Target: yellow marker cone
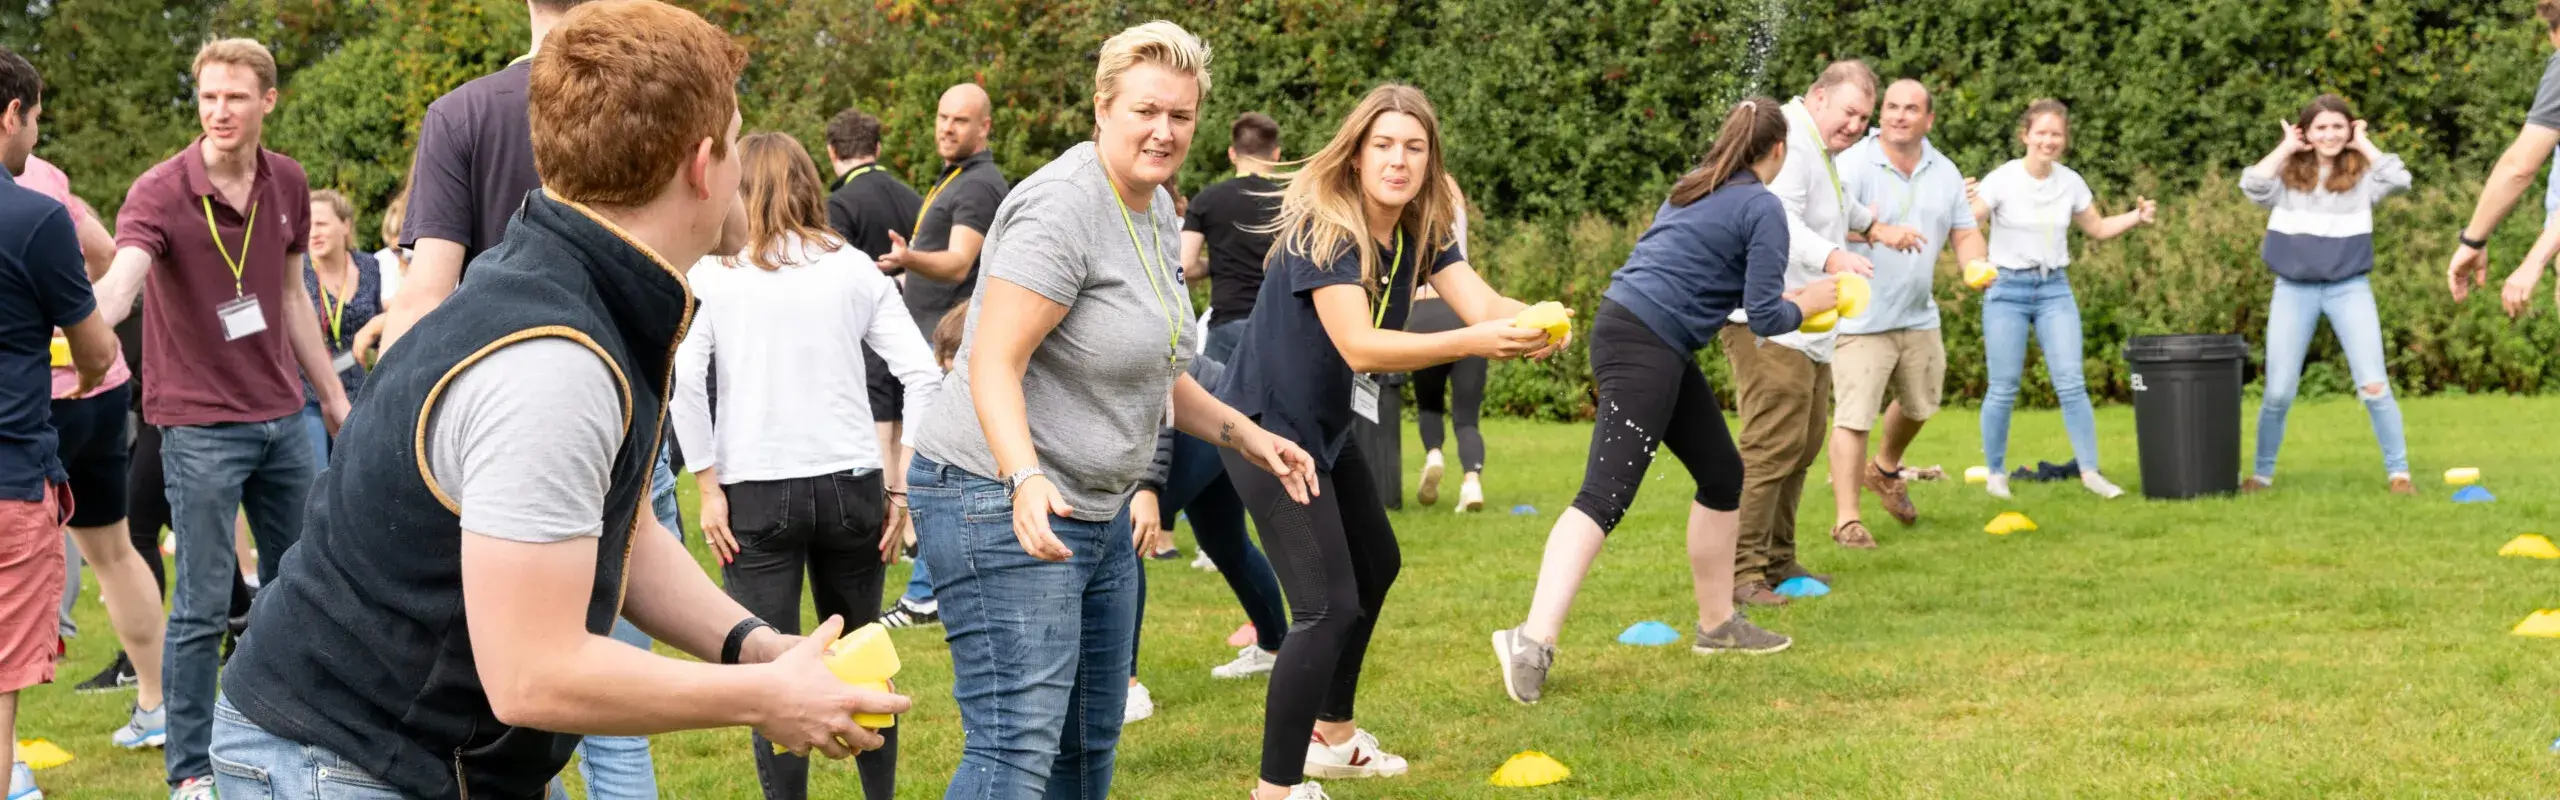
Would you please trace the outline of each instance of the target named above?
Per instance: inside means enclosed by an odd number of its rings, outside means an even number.
[[[1986,466],[1974,466],[1966,469],[1964,475],[1965,483],[1973,485],[1982,485],[1987,483],[1990,473]]]
[[[1570,314],[1564,306],[1552,300],[1531,305],[1514,317],[1513,327],[1546,330],[1551,341],[1563,341],[1570,333]]]
[[[885,627],[876,621],[838,639],[826,649],[823,658],[830,670],[841,680],[858,688],[882,692],[890,691],[888,681],[898,673],[902,666],[894,645]],[[881,714],[854,714],[856,725],[876,729],[891,727],[895,721],[894,716]]]
[[[2535,613],[2519,623],[2511,631],[2512,635],[2546,638],[2560,638],[2560,614],[2546,609]]]
[[[1985,532],[1995,535],[2007,535],[2012,533],[2038,530],[2038,526],[2031,520],[2019,512],[2004,512],[1996,517],[1984,527]]]
[[[2468,486],[2477,484],[2480,480],[2482,470],[2472,467],[2448,469],[2444,475],[2445,484],[2456,486]]]
[[[73,761],[75,757],[70,753],[44,739],[18,740],[16,748],[17,760],[26,762],[30,769],[43,770],[58,767]]]
[[[2497,551],[2499,556],[2543,559],[2560,559],[2560,548],[2544,535],[2527,533],[2517,536]]]
[[[1550,756],[1538,751],[1524,751],[1511,758],[1492,775],[1490,782],[1494,786],[1514,788],[1536,787],[1560,782],[1571,776],[1571,770]]]

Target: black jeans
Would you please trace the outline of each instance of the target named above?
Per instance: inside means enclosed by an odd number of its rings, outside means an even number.
[[[1355,437],[1336,458],[1331,470],[1318,472],[1320,495],[1304,506],[1291,499],[1277,479],[1229,451],[1222,451],[1229,477],[1251,513],[1285,589],[1293,623],[1279,653],[1268,692],[1260,778],[1276,785],[1293,786],[1303,781],[1307,748],[1316,720],[1345,721],[1353,719],[1360,672],[1381,604],[1401,568],[1400,550],[1369,467]]]
[[[1599,410],[1593,428],[1583,483],[1572,505],[1612,532],[1634,500],[1659,446],[1669,448],[1690,474],[1697,488],[1693,500],[1712,510],[1731,511],[1738,508],[1744,473],[1742,460],[1711,390],[1691,354],[1666,342],[1633,313],[1614,302],[1604,301],[1592,328],[1590,358],[1597,388]]]
[[[879,618],[885,568],[878,553],[887,500],[879,471],[859,474],[848,472],[787,480],[742,482],[725,486],[733,534],[740,548],[735,560],[723,567],[724,590],[749,611],[789,634],[801,633],[800,593],[804,569],[819,617],[843,615],[847,632]],[[807,797],[808,761],[803,757],[774,753],[765,738],[751,732],[751,746],[767,800],[798,800]],[[875,800],[893,797],[898,735],[894,727],[882,731],[884,746],[855,758],[866,798]]]

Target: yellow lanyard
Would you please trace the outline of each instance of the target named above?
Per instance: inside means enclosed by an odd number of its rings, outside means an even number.
[[[951,174],[943,180],[927,194],[919,210],[913,229],[914,235],[920,236],[922,232],[922,224],[926,215],[941,192],[964,171],[965,167],[954,169]]]
[[[1114,202],[1122,217],[1133,247],[1139,251],[1139,260],[1148,280],[1152,292],[1167,320],[1169,342],[1168,363],[1178,369],[1179,335],[1182,324],[1181,315],[1173,308],[1156,274],[1169,260],[1162,258],[1161,230],[1151,222],[1150,229],[1156,247],[1151,251],[1138,238],[1133,221],[1126,206],[1115,195]],[[1151,253],[1155,261],[1148,261]]]
[[[1899,205],[1893,218],[1894,224],[1907,224],[1907,216],[1915,198],[1919,172],[1926,170],[1926,158],[1916,166],[1912,173],[1904,179]],[[1888,161],[1888,171],[1895,173],[1898,178],[1905,177],[1900,175],[1898,170],[1893,169]]]
[[[246,296],[243,284],[244,262],[249,257],[251,239],[254,233],[254,226],[260,201],[254,199],[245,224],[240,257],[235,259],[221,239],[214,218],[209,197],[200,198],[204,209],[206,221],[214,242],[234,277],[235,287],[235,296]]]
[[[883,169],[875,163],[853,169],[838,177],[830,189],[840,189],[855,179],[865,174]],[[919,224],[921,220],[920,213]]]
[[[324,308],[328,308],[332,346],[339,346],[345,342],[342,325],[344,313],[351,298],[346,292],[333,296],[326,285],[319,285],[319,290]],[[351,278],[354,267],[351,263],[349,269]],[[319,283],[314,269],[315,284]]]
[[[1392,292],[1401,268],[1404,245],[1404,234],[1399,226],[1396,233],[1394,254],[1386,280],[1382,285],[1378,304],[1374,311],[1373,320],[1373,328],[1382,328],[1384,316],[1392,301]]]

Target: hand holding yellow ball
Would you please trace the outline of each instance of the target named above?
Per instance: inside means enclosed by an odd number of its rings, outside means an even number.
[[[1805,333],[1823,333],[1831,331],[1842,318],[1852,318],[1862,315],[1871,297],[1871,286],[1865,278],[1854,274],[1845,274],[1836,277],[1838,298],[1834,309],[1821,312],[1807,317],[1799,330]]]

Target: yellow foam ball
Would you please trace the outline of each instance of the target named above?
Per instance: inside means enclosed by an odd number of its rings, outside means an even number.
[[[1557,301],[1546,301],[1529,306],[1514,317],[1513,325],[1520,328],[1541,329],[1546,331],[1551,341],[1561,341],[1570,335],[1570,312]]]
[[[1838,323],[1840,316],[1836,310],[1827,310],[1816,314],[1805,317],[1799,329],[1801,332],[1817,334],[1831,331]]]
[[[858,688],[882,692],[890,691],[888,681],[900,671],[902,664],[886,628],[878,622],[874,622],[841,637],[826,648],[822,659],[832,673],[841,680]],[[856,725],[875,729],[891,727],[895,716],[882,714],[854,714]]]
[[[1993,283],[1997,276],[1997,267],[1986,260],[1976,260],[1963,266],[1963,279],[1966,285],[1975,290],[1981,290]]]
[[[1838,284],[1838,299],[1837,306],[1839,315],[1844,318],[1855,318],[1861,316],[1867,307],[1871,298],[1871,286],[1868,280],[1858,275],[1850,274],[1839,276]]]

